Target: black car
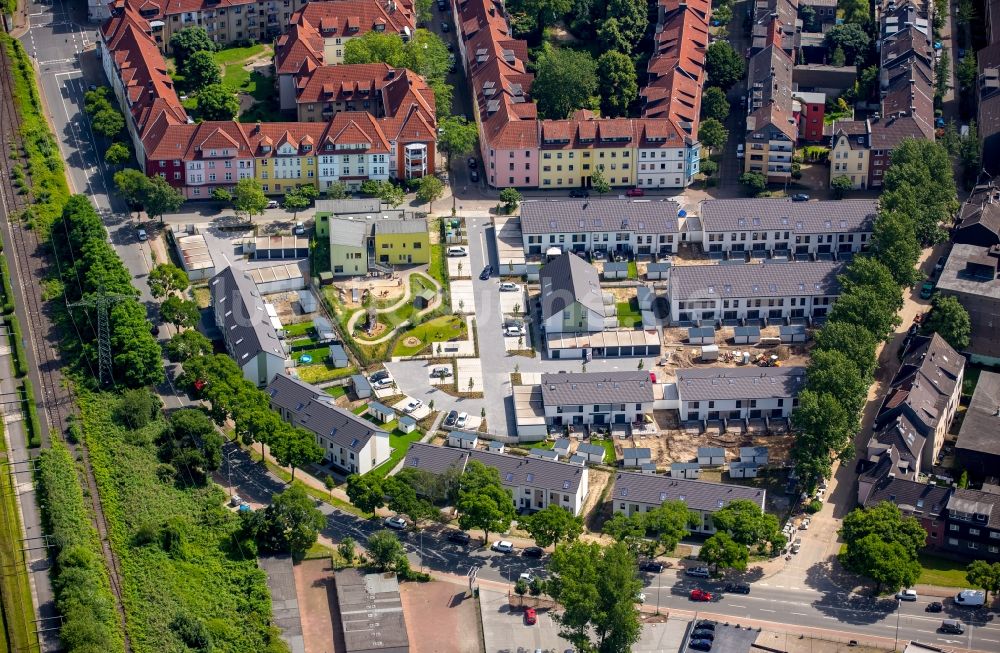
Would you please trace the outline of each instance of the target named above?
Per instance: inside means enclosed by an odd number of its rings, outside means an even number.
[[[380,381],[389,377],[389,372],[383,369],[376,372],[369,377],[369,381],[376,382]]]
[[[444,427],[453,427],[457,420],[458,416],[458,412],[452,409],[447,415],[444,422]]]
[[[569,197],[574,198],[589,198],[589,191],[582,189],[574,189],[569,192]]]
[[[540,558],[543,556],[544,552],[542,548],[535,546],[530,547],[525,547],[522,551],[522,556],[527,557],[536,558]]]
[[[492,274],[492,270],[491,265],[486,265],[483,270],[479,276],[479,280],[488,280]]]
[[[462,531],[453,531],[447,536],[448,541],[458,544],[466,545],[470,543],[471,539],[469,535]]]
[[[448,8],[448,3],[444,0],[438,0],[437,5],[438,10],[443,12],[448,11],[449,7]]]
[[[800,194],[795,194],[791,196],[792,201],[797,202],[802,202],[811,200],[809,194],[798,193]]]
[[[450,24],[447,22],[442,22],[441,27],[441,31],[445,33],[451,32],[450,31]]]
[[[702,620],[697,622],[695,628],[698,629],[704,629],[714,631],[716,622],[708,620]]]
[[[640,570],[645,572],[656,573],[660,573],[664,570],[665,566],[661,563],[654,561],[646,561],[640,565]]]
[[[469,157],[467,161],[467,164],[469,168],[473,170],[477,169],[478,165],[478,164],[477,160],[473,157]]]
[[[452,42],[448,42],[446,45],[446,47],[449,52],[453,52],[454,50],[454,45]]]
[[[476,170],[472,170],[471,172],[470,170],[470,181],[475,183],[479,181],[479,174]]]
[[[728,583],[725,587],[725,592],[733,593],[750,594],[750,585],[745,583]]]
[[[935,601],[928,604],[925,610],[932,613],[939,613],[943,611],[943,603]]]
[[[154,336],[158,336],[160,332],[160,328],[158,324],[153,324],[150,329],[150,333]]]
[[[687,646],[691,649],[702,651],[710,651],[712,647],[712,642],[707,640],[699,639],[695,640],[691,640]]]
[[[709,630],[705,629],[695,629],[691,635],[691,639],[701,639],[710,641],[714,641],[714,631]]]

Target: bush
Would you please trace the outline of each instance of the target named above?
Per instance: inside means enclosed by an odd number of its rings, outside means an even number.
[[[24,379],[23,386],[24,411],[26,423],[26,428],[29,446],[34,447],[41,446],[41,427],[32,385],[29,379]]]
[[[823,505],[821,501],[817,499],[813,499],[806,507],[806,512],[810,514],[815,514],[821,510]]]

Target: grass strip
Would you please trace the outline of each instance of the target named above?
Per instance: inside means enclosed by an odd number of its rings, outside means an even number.
[[[30,379],[24,378],[21,393],[23,401],[23,407],[28,447],[41,447],[41,432],[40,421],[34,394],[33,386]]]

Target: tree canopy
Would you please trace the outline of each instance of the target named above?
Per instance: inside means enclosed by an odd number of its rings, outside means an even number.
[[[432,211],[433,202],[440,199],[444,193],[445,187],[442,181],[435,176],[431,175],[426,175],[419,180],[416,196],[420,201],[428,204],[428,210]]]
[[[210,85],[217,85],[222,83],[222,76],[218,65],[209,51],[196,51],[185,59],[181,69],[186,86],[189,90],[197,92]]]
[[[846,23],[832,27],[825,33],[824,40],[825,47],[830,51],[839,48],[843,51],[846,61],[851,65],[859,65],[863,64],[868,55],[868,51],[871,44],[871,38],[862,26],[854,23]]]
[[[269,444],[271,453],[280,464],[291,468],[293,482],[296,469],[321,460],[324,455],[324,450],[317,442],[313,433],[303,428],[282,424],[282,426],[274,436]]]
[[[602,115],[609,117],[626,116],[630,105],[635,101],[638,95],[638,87],[635,66],[631,58],[620,52],[612,50],[603,53],[596,62],[601,102]]]
[[[180,327],[186,327],[190,328],[196,326],[200,318],[200,311],[197,305],[194,301],[184,299],[176,295],[172,295],[160,304],[160,312],[161,316],[164,321]]]
[[[170,263],[162,263],[153,267],[146,278],[152,295],[157,298],[163,297],[174,292],[186,289],[190,284],[187,273],[179,267]]]
[[[699,551],[699,560],[715,566],[720,569],[729,568],[742,571],[746,569],[749,556],[749,551],[746,546],[735,541],[727,532],[717,532],[706,540]]]
[[[456,507],[459,512],[459,525],[463,530],[480,529],[484,531],[484,546],[488,543],[489,533],[505,531],[509,527],[515,516],[514,504],[510,495],[502,484],[497,470],[474,460],[469,462],[460,480],[458,501]]]
[[[240,108],[236,93],[220,83],[213,83],[202,87],[197,94],[197,114],[204,121],[221,121],[232,120],[236,118]]]
[[[546,547],[558,543],[563,540],[571,541],[577,539],[583,530],[583,521],[581,517],[575,516],[567,510],[555,504],[550,504],[545,508],[519,520],[519,525],[527,531],[539,546]]]
[[[722,123],[713,118],[707,118],[701,122],[699,130],[699,137],[703,144],[711,150],[717,149],[724,146],[728,138],[728,131]]]
[[[539,113],[546,118],[555,119],[567,118],[576,110],[589,107],[598,87],[596,63],[588,53],[565,48],[556,48],[549,46],[543,50],[537,60],[535,81],[532,86],[532,93],[538,105]]]
[[[971,320],[969,314],[955,296],[936,294],[933,300],[932,309],[924,324],[924,330],[929,333],[937,333],[959,352],[963,351],[969,346],[971,334]]]
[[[179,70],[183,70],[184,64],[188,57],[199,51],[213,52],[217,46],[202,26],[185,27],[173,33],[169,42],[170,48]]]
[[[731,110],[731,107],[724,91],[718,87],[714,86],[705,89],[702,95],[701,111],[701,115],[703,119],[711,118],[721,123],[726,120]]]
[[[995,595],[1000,591],[1000,562],[991,563],[984,560],[976,560],[968,565],[967,570],[966,579],[972,586],[985,590],[987,601],[991,593]]]
[[[737,543],[745,547],[756,546],[762,550],[771,542],[775,542],[780,545],[784,546],[784,541],[777,541],[781,534],[777,518],[773,515],[762,511],[759,505],[750,500],[738,499],[730,502],[712,515],[713,524],[717,530],[726,533]]]
[[[176,333],[172,336],[165,346],[165,350],[169,359],[174,362],[184,362],[193,357],[211,354],[213,350],[212,342],[194,328]]]
[[[439,122],[438,148],[449,158],[449,163],[452,156],[466,156],[474,151],[478,138],[478,130],[475,123],[471,123],[463,116],[449,116]]]
[[[267,206],[268,201],[259,182],[251,178],[246,178],[238,181],[233,192],[233,208],[237,215],[246,214],[248,221],[252,221],[254,215],[263,213]]]
[[[840,555],[844,566],[873,580],[878,591],[885,589],[892,591],[914,584],[921,571],[917,558],[918,551],[924,546],[927,533],[914,517],[904,517],[896,504],[885,501],[870,508],[856,508],[843,519],[840,534],[845,543],[845,551]]]
[[[294,561],[301,560],[317,540],[319,533],[326,521],[321,511],[316,507],[315,502],[307,493],[304,484],[294,483],[272,498],[272,503],[263,510],[263,518],[269,535],[268,540],[276,544],[274,550],[290,552]]]
[[[707,49],[706,58],[706,67],[708,78],[707,85],[720,87],[725,92],[743,77],[745,70],[745,61],[732,47],[727,41],[720,40],[710,44]]]

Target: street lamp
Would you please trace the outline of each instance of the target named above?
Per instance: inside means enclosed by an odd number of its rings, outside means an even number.
[[[661,586],[662,570],[657,573],[657,581],[656,604],[656,613],[657,617],[660,613],[659,605],[660,603],[660,594]]]
[[[229,492],[229,496],[231,500],[233,497],[233,492],[231,458],[232,453],[234,453],[234,449],[230,449],[226,454],[227,469],[227,473]]]
[[[900,621],[900,616],[901,600],[897,595],[897,607],[896,612],[897,616],[895,634],[894,651],[897,649],[898,645],[899,625]]]

